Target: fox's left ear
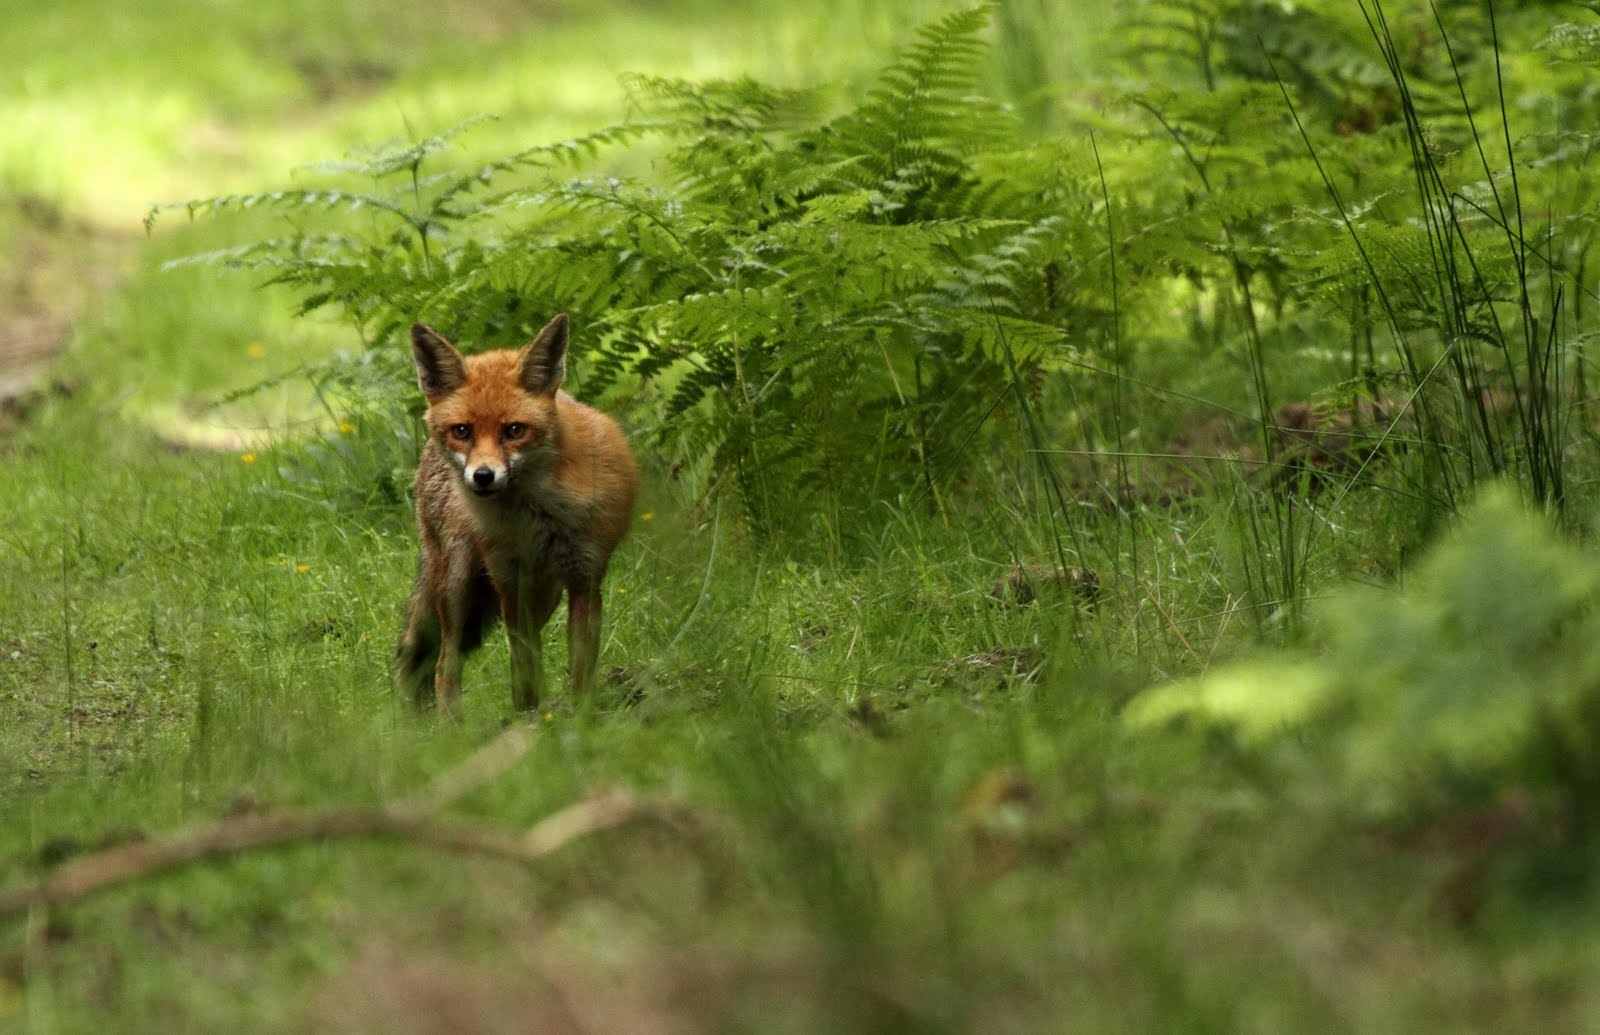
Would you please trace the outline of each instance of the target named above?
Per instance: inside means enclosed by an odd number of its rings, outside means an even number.
[[[565,374],[565,360],[569,337],[569,322],[567,314],[561,313],[554,317],[523,350],[519,370],[520,379],[524,388],[532,394],[549,394],[555,392],[563,382]]]

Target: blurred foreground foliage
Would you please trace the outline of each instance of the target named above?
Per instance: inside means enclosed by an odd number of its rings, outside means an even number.
[[[1226,732],[1245,753],[1271,765],[1293,757],[1306,781],[1329,790],[1346,813],[1404,827],[1512,803],[1536,816],[1561,849],[1592,846],[1600,815],[1600,567],[1590,547],[1565,540],[1544,518],[1528,513],[1513,491],[1501,486],[1485,493],[1396,589],[1347,590],[1324,605],[1317,643],[1280,656],[1258,657],[1142,693],[1125,712],[1126,722],[1142,730],[1181,720]]]

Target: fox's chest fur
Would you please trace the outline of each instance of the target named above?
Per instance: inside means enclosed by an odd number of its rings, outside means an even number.
[[[431,439],[425,448],[418,474],[418,498],[420,507],[438,506],[439,513],[422,515],[421,525],[460,530],[475,556],[497,583],[521,577],[550,577],[565,582],[594,579],[602,553],[591,532],[595,522],[595,503],[579,498],[544,472],[519,472],[516,480],[498,495],[479,499],[467,488],[457,467],[445,459],[437,444]]]

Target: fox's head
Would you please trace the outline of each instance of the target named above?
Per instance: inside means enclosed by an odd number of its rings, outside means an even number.
[[[484,498],[503,491],[522,471],[548,469],[557,454],[557,392],[563,380],[568,339],[568,317],[560,313],[522,350],[497,350],[466,357],[433,329],[421,323],[412,325],[411,338],[419,385],[430,406],[425,417],[430,434],[442,454],[461,472],[466,489]]]

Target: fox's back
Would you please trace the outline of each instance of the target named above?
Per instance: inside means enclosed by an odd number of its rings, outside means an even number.
[[[631,519],[637,484],[636,467],[624,433],[613,418],[560,392],[557,401],[562,438],[558,462],[553,470],[548,491],[552,497],[567,501],[584,512],[590,538],[608,554],[626,535]]]

